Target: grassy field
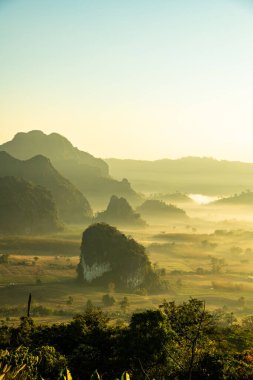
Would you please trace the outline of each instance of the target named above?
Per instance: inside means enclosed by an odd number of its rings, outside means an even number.
[[[70,319],[75,313],[79,313],[84,310],[87,300],[91,300],[93,304],[101,307],[111,315],[115,321],[126,320],[133,311],[156,307],[165,299],[181,302],[191,297],[195,297],[205,300],[209,309],[222,309],[229,312],[233,312],[239,317],[247,315],[253,315],[253,300],[251,296],[253,289],[253,224],[234,221],[214,223],[193,219],[187,224],[175,224],[150,226],[141,230],[124,229],[126,236],[131,236],[144,245],[155,270],[160,271],[164,280],[168,281],[169,287],[167,293],[152,295],[139,295],[114,292],[115,304],[111,307],[103,307],[102,296],[108,292],[108,288],[97,288],[81,285],[76,282],[76,267],[79,261],[81,237],[84,228],[72,226],[60,234],[41,237],[0,237],[0,254],[8,255],[8,263],[0,263],[0,318],[5,319],[7,308],[12,309],[8,318],[9,323],[14,323],[20,315],[24,314],[29,293],[32,293],[32,308],[42,306],[47,310],[43,315],[34,317],[41,322],[59,322]],[[122,311],[119,303],[125,295],[129,298],[129,306],[126,312]]]

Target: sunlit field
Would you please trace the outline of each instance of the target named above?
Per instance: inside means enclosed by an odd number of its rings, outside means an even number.
[[[211,206],[196,203],[184,208],[190,217],[186,222],[160,220],[149,218],[146,228],[126,228],[118,226],[127,236],[131,236],[144,245],[153,267],[168,284],[168,290],[158,294],[143,294],[123,293],[109,287],[95,287],[78,283],[76,270],[79,260],[82,231],[88,226],[69,226],[59,233],[42,237],[0,237],[0,253],[6,257],[6,262],[0,262],[0,317],[11,324],[16,323],[21,315],[25,314],[28,295],[32,293],[32,311],[36,320],[43,322],[53,322],[71,319],[74,314],[82,312],[88,300],[109,313],[114,321],[127,321],[132,312],[157,307],[164,299],[180,302],[191,297],[205,300],[207,307],[211,310],[222,309],[227,312],[234,312],[238,318],[253,314],[253,301],[251,296],[253,289],[253,225],[250,221],[250,211],[240,209],[241,216],[233,215],[233,219],[227,219],[227,208],[212,211],[219,213],[219,220],[209,219]],[[109,307],[103,305],[102,296],[109,293],[116,299],[114,305]],[[120,301],[126,295],[130,304],[124,312],[120,309]],[[199,213],[202,218],[196,218]],[[231,214],[235,210],[229,209]]]

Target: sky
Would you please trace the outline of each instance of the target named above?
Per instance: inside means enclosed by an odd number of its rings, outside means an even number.
[[[18,132],[39,129],[47,133],[57,132],[65,136],[77,147],[99,157],[110,157],[144,159],[176,158],[184,156],[201,156],[253,162],[253,0],[38,0],[0,0],[0,144],[9,140]]]

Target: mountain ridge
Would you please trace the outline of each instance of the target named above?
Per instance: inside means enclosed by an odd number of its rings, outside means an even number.
[[[77,188],[94,204],[97,209],[105,205],[113,194],[125,197],[130,201],[136,204],[141,202],[141,198],[131,187],[130,183],[124,176],[119,180],[113,179],[109,174],[109,168],[106,162],[74,147],[70,141],[63,136],[57,133],[52,133],[48,135],[38,130],[34,130],[26,133],[22,132],[17,133],[13,139],[1,145],[0,146],[0,151],[5,151],[18,159],[29,159],[34,156],[41,154],[49,158],[53,165],[61,175],[68,179]]]
[[[248,163],[237,161],[218,160],[213,158],[203,157],[187,157],[179,159],[165,159],[153,161],[124,159],[106,159],[113,177],[117,178],[123,175],[127,177],[137,191],[155,193],[181,192],[191,194],[222,195],[228,194],[229,195],[239,191],[243,191],[249,188],[253,188],[253,163]]]

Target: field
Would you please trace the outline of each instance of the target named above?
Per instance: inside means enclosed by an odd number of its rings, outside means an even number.
[[[128,320],[133,311],[157,307],[164,299],[180,302],[191,297],[205,300],[208,309],[234,313],[238,318],[253,314],[253,300],[251,296],[253,289],[253,225],[249,219],[217,221],[197,218],[198,210],[188,209],[191,218],[185,223],[170,222],[159,225],[150,221],[149,226],[143,229],[120,228],[127,236],[131,236],[144,245],[154,268],[168,284],[168,290],[161,294],[134,294],[120,293],[112,289],[81,285],[76,282],[76,268],[79,261],[81,237],[85,226],[69,226],[62,232],[54,235],[39,237],[16,236],[8,237],[4,236],[0,237],[0,254],[2,258],[0,265],[0,318],[11,324],[16,323],[19,317],[25,314],[28,295],[32,293],[32,312],[35,319],[41,322],[59,322],[70,319],[76,313],[82,313],[88,300],[107,311],[114,321],[121,323]],[[116,301],[112,307],[104,307],[101,297],[109,291]],[[130,305],[123,311],[119,303],[126,296]]]

